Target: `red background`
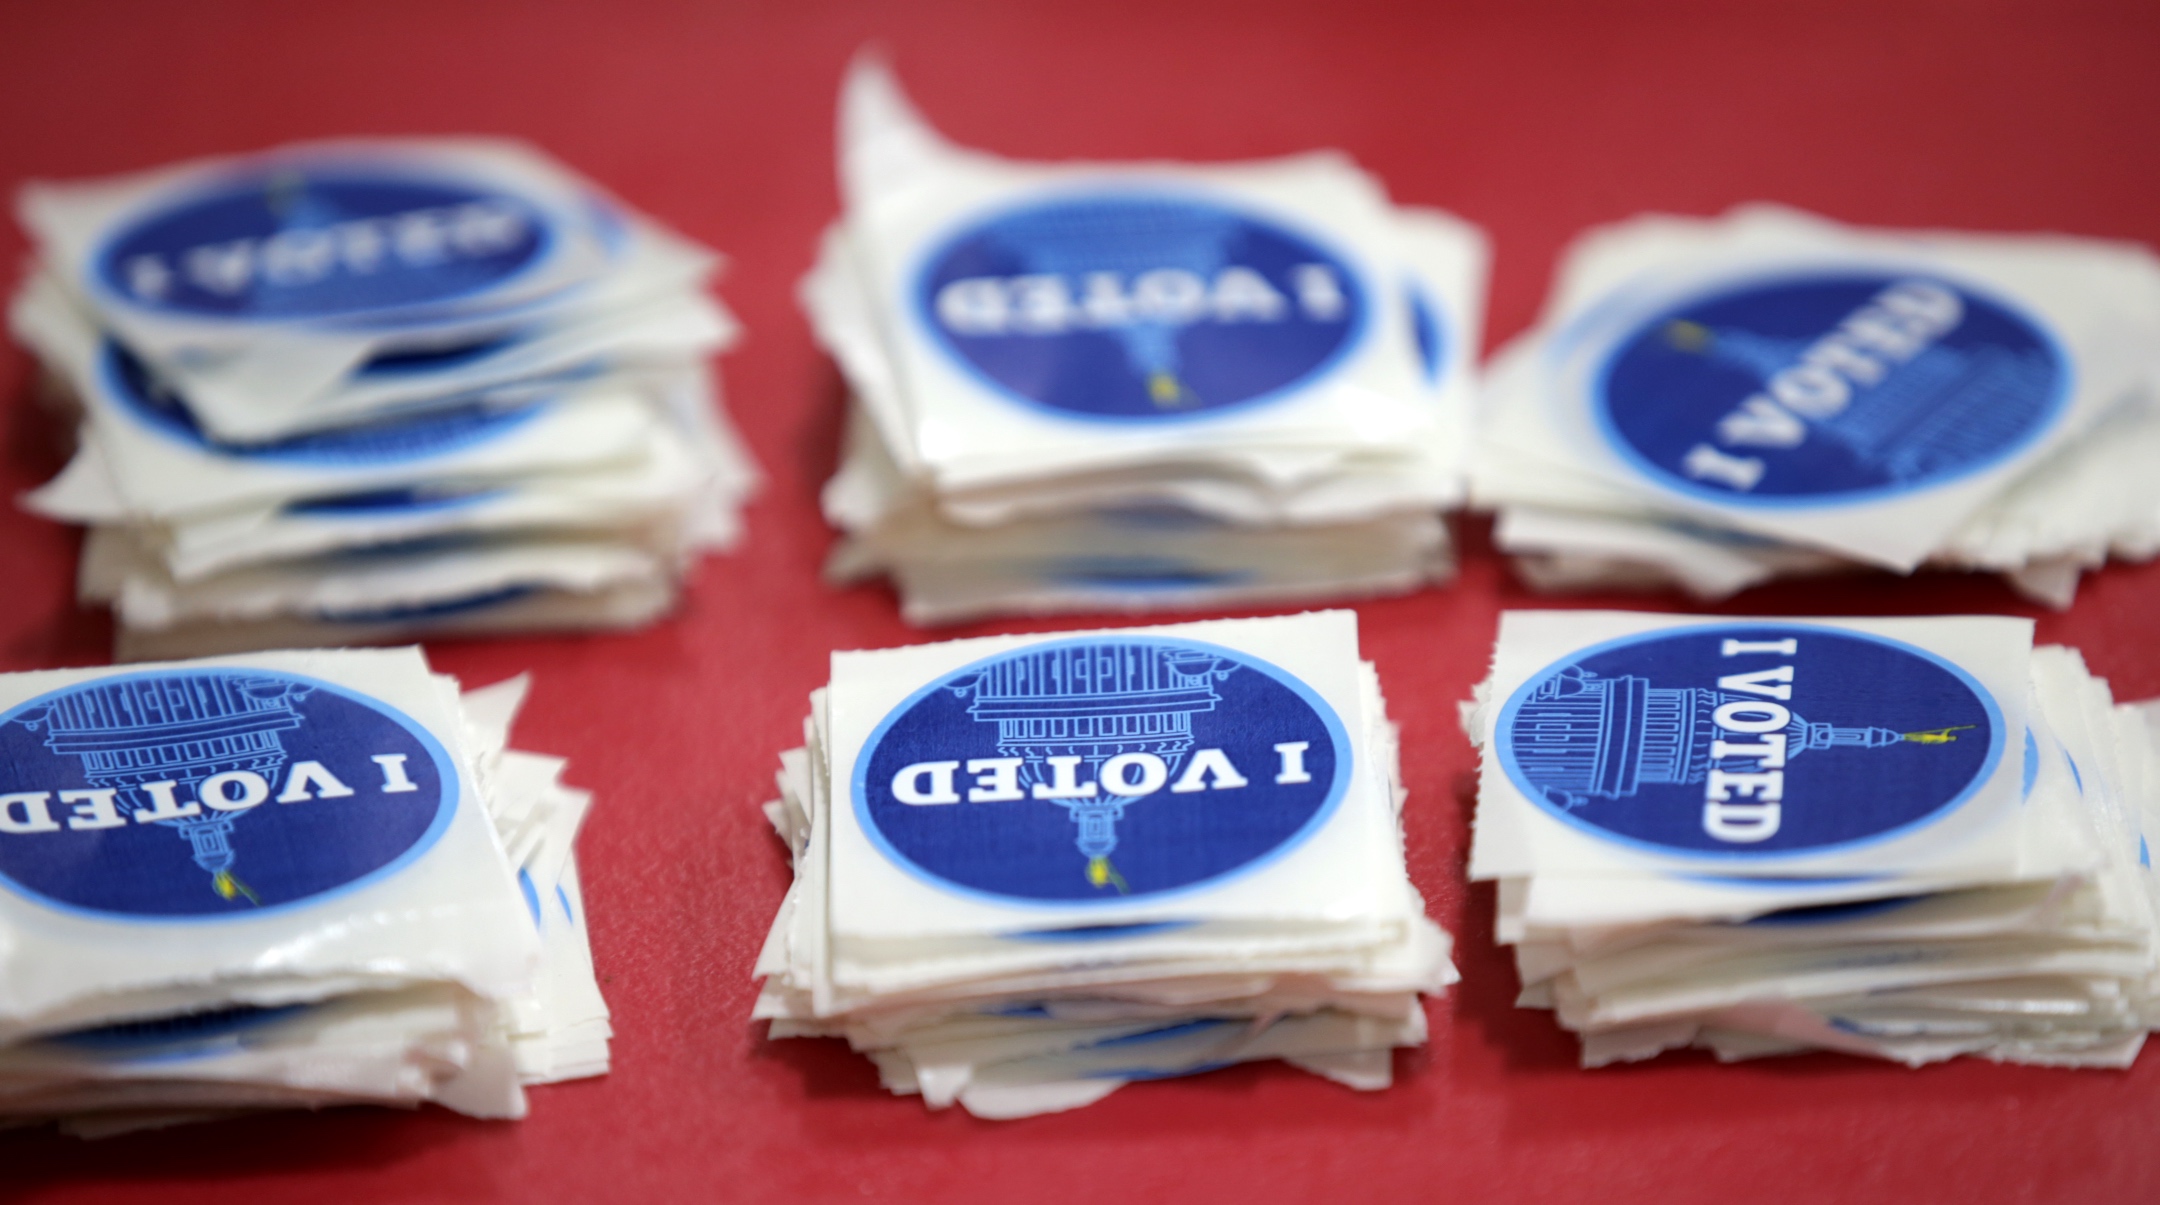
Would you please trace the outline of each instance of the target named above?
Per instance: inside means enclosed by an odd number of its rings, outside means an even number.
[[[2160,1052],[2125,1074],[1949,1065],[1917,1072],[1825,1055],[1723,1068],[1695,1055],[1586,1074],[1548,1014],[1513,1010],[1514,973],[1490,941],[1492,892],[1462,885],[1471,761],[1452,707],[1482,670],[1499,608],[1531,605],[1472,520],[1459,584],[1357,608],[1404,734],[1412,875],[1460,944],[1465,984],[1433,1005],[1430,1049],[1401,1056],[1392,1091],[1362,1096],[1274,1065],[1130,1088],[1076,1114],[994,1125],[883,1094],[869,1064],[833,1042],[764,1044],[747,1017],[752,958],[786,881],[785,860],[756,809],[832,649],[915,642],[883,589],[826,590],[815,491],[834,463],[841,390],[791,300],[819,229],[836,211],[829,130],[840,67],[864,40],[883,41],[926,112],[959,141],[1015,156],[1235,158],[1339,146],[1385,178],[1398,200],[1447,207],[1487,227],[1498,249],[1489,327],[1506,337],[1529,321],[1569,233],[1648,208],[1707,214],[1744,199],[1776,199],[1856,222],[2070,232],[2160,241],[2160,7],[2069,3],[1402,4],[1310,3],[515,4],[0,3],[0,182],[93,174],[326,134],[492,132],[527,137],[735,261],[721,289],[750,332],[725,364],[731,406],[769,474],[742,553],[706,563],[680,615],[643,635],[441,644],[436,664],[477,684],[531,667],[538,680],[518,743],[572,758],[572,777],[602,796],[581,846],[597,962],[616,1015],[615,1071],[603,1080],[538,1089],[522,1124],[360,1109],[221,1124],[86,1144],[40,1132],[0,1136],[0,1198],[46,1201],[1118,1200],[2149,1200],[2160,1193]],[[1728,609],[1746,613],[2035,613],[2042,638],[2076,644],[2125,698],[2160,694],[2160,565],[2100,573],[2068,614],[2041,614],[1991,580],[1944,576],[1783,585],[1747,593]],[[100,663],[110,628],[70,602],[77,534],[0,507],[0,669]],[[0,485],[12,495],[58,466],[28,399],[29,363],[0,350]],[[1681,608],[1679,599],[1624,596],[1565,604]],[[21,233],[0,228],[0,263],[20,260]]]

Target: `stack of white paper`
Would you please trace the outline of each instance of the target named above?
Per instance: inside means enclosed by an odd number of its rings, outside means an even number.
[[[1281,618],[969,641],[833,656],[830,685],[812,695],[805,748],[783,754],[779,798],[766,812],[793,852],[795,876],[756,967],[766,981],[754,1015],[771,1020],[771,1037],[842,1036],[876,1062],[887,1088],[990,1118],[1084,1106],[1126,1083],[1273,1057],[1361,1089],[1390,1083],[1390,1048],[1423,1043],[1426,1019],[1417,997],[1454,981],[1447,934],[1429,919],[1403,868],[1396,742],[1371,664],[1359,660],[1354,614],[1327,612]]]
[[[851,72],[842,96],[839,155],[846,214],[830,231],[800,294],[820,340],[837,360],[854,395],[842,465],[823,496],[827,518],[846,533],[827,570],[839,582],[889,574],[911,622],[935,623],[1000,612],[1156,609],[1405,590],[1453,571],[1442,510],[1458,503],[1487,255],[1482,233],[1445,213],[1393,206],[1378,182],[1333,152],[1238,165],[1019,163],[952,146],[919,118],[884,67],[864,61]]]
[[[1921,565],[2000,572],[2029,597],[2066,607],[2082,571],[2115,556],[2147,558],[2160,548],[2160,478],[2144,468],[2160,450],[2160,267],[2145,247],[2060,236],[1865,231],[1771,206],[1745,206],[1717,219],[1645,217],[1588,233],[1566,254],[1543,321],[1496,356],[1487,385],[1471,491],[1481,505],[1500,510],[1496,538],[1541,589],[1677,585],[1701,597],[1717,598],[1777,576],[1869,567],[1908,573]]]
[[[419,649],[260,654],[135,668],[0,674],[0,1124],[48,1121],[87,1136],[265,1108],[434,1102],[477,1117],[523,1116],[523,1085],[597,1075],[608,1069],[608,1011],[596,986],[572,845],[591,796],[561,783],[562,760],[505,748],[525,678],[461,695],[455,680],[431,673]]]
[[[718,408],[717,382],[703,362],[734,337],[734,321],[702,290],[717,258],[616,203],[529,147],[473,138],[315,143],[102,180],[25,186],[18,206],[39,260],[11,309],[12,330],[43,361],[55,395],[79,414],[79,447],[64,473],[26,500],[39,513],[91,525],[79,593],[116,610],[123,658],[383,641],[432,632],[638,625],[664,612],[698,552],[732,545],[755,472]]]
[[[2011,618],[1729,620],[1637,614],[1528,612],[1504,615],[1491,676],[1463,718],[1483,752],[1471,878],[1499,880],[1498,940],[1514,947],[1525,1006],[1554,1009],[1592,1067],[1693,1044],[1727,1060],[1812,1049],[1838,1050],[1918,1065],[1962,1054],[2041,1065],[2126,1067],[2160,1019],[2160,938],[2149,834],[2160,834],[2160,770],[2151,705],[2117,705],[2072,649],[2031,646],[2032,624]]]

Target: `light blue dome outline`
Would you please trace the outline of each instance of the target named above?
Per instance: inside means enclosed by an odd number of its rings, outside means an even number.
[[[1335,815],[1348,791],[1359,752],[1349,741],[1346,728],[1335,710],[1299,677],[1253,654],[1204,641],[1145,633],[1124,634],[1114,631],[1087,636],[1041,641],[1002,650],[942,673],[910,694],[886,714],[857,751],[850,784],[852,811],[859,829],[886,861],[921,883],[941,891],[995,906],[1049,912],[1069,909],[1106,910],[1180,898],[1214,889],[1270,866],[1303,845]],[[924,699],[957,679],[980,671],[1016,655],[1053,649],[1097,644],[1109,639],[1145,642],[1206,653],[1257,671],[1293,691],[1322,721],[1336,750],[1335,771],[1323,801],[1303,826],[1265,854],[1209,878],[1162,890],[1106,897],[1045,900],[999,894],[960,885],[914,862],[891,844],[870,816],[867,777],[869,764],[888,731]],[[1037,931],[1000,934],[1016,940],[1054,940]]]
[[[58,687],[0,712],[0,727],[14,723],[21,714],[86,687],[187,674],[237,673],[286,679],[345,698],[389,719],[415,738],[434,763],[442,789],[434,819],[409,848],[392,861],[347,882],[303,898],[251,908],[244,912],[185,915],[125,913],[94,909],[57,900],[28,888],[0,871],[0,888],[26,901],[68,915],[105,923],[160,925],[230,924],[283,915],[362,890],[401,872],[434,847],[459,811],[463,796],[463,778],[441,743],[422,725],[389,704],[357,690],[309,676],[280,670],[228,664],[209,666],[178,667],[103,676]]]
[[[1316,234],[1299,222],[1231,203],[1214,192],[1180,183],[1150,180],[1145,183],[1116,182],[1080,187],[1053,185],[1018,201],[1002,201],[986,205],[947,225],[904,275],[907,291],[903,310],[945,361],[995,398],[1056,419],[1143,429],[1161,425],[1185,425],[1225,419],[1259,407],[1284,402],[1327,381],[1364,350],[1375,325],[1373,311],[1382,303],[1363,262],[1345,252],[1330,238]],[[929,277],[957,245],[991,223],[1058,206],[1094,202],[1165,201],[1220,210],[1248,222],[1288,234],[1314,247],[1344,270],[1346,288],[1356,292],[1355,321],[1334,350],[1306,373],[1276,388],[1239,401],[1192,412],[1139,415],[1098,414],[1061,409],[1018,392],[987,374],[953,344],[928,310],[926,287]]]
[[[1716,623],[1659,628],[1605,641],[1575,651],[1536,672],[1512,693],[1500,713],[1492,735],[1493,748],[1512,787],[1539,810],[1588,837],[1650,855],[1714,865],[1741,865],[1812,858],[1865,848],[1897,839],[1946,819],[1992,783],[2001,767],[2006,740],[2002,713],[1994,696],[1963,668],[1933,652],[1902,641],[1855,630],[1824,625],[1769,621],[1751,623],[1723,621]],[[1932,811],[1882,832],[1842,842],[1796,848],[1716,851],[1666,846],[1599,827],[1550,802],[1517,764],[1510,731],[1522,705],[1548,680],[1594,656],[1624,648],[1678,637],[1709,636],[1720,632],[1817,634],[1846,637],[1876,644],[1922,659],[1952,674],[1982,705],[1989,724],[1989,747],[1981,766],[1962,790]],[[1879,876],[1861,875],[1854,882]]]
[[[1832,510],[1941,489],[1998,467],[2045,439],[2062,422],[2076,388],[2076,366],[2053,329],[2041,318],[1998,293],[1931,267],[1902,272],[1891,266],[1845,265],[1729,278],[1663,303],[1651,316],[1628,326],[1601,350],[1585,402],[1603,443],[1652,486],[1700,501],[1768,511]],[[1911,483],[1895,482],[1866,489],[1807,495],[1763,495],[1706,487],[1646,458],[1617,428],[1610,409],[1610,378],[1618,356],[1648,330],[1674,319],[1680,311],[1750,292],[1841,278],[1848,279],[1879,275],[1884,286],[1905,279],[1923,279],[1989,303],[2021,322],[2053,357],[2057,371],[2056,386],[2039,419],[2022,438],[1956,470]]]

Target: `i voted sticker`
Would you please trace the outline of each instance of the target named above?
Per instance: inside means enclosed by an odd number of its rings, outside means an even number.
[[[462,299],[507,282],[542,260],[552,239],[544,212],[522,198],[465,181],[382,167],[286,163],[263,166],[159,203],[107,239],[95,256],[92,271],[105,290],[138,306],[185,317],[239,321],[321,320]]]
[[[1913,645],[1847,631],[1790,624],[1760,624],[1659,631],[1601,644],[1543,670],[1510,696],[1498,720],[1495,751],[1516,788],[1545,811],[1597,836],[1666,853],[1754,856],[1820,852],[1885,838],[1946,816],[1991,778],[2006,745],[2000,710],[1990,694],[1962,669]]]
[[[244,916],[309,900],[392,873],[429,848],[451,819],[459,791],[455,770],[440,744],[415,722],[382,703],[314,679],[257,669],[207,669],[120,675],[58,690],[0,714],[0,885],[52,906],[121,918],[196,919]]]
[[[930,256],[916,286],[915,309],[938,345],[1005,397],[1068,415],[1131,421],[1204,413],[1280,396],[1318,380],[1355,345],[1367,321],[1367,291],[1342,255],[1272,220],[1187,195],[1120,192],[1066,198],[1013,210],[969,225]]]
[[[107,394],[124,414],[158,435],[189,447],[224,456],[263,461],[325,466],[359,466],[397,463],[438,456],[499,437],[531,421],[550,407],[545,401],[509,407],[474,401],[254,443],[219,440],[206,433],[181,396],[154,376],[148,367],[116,341],[107,339],[101,349],[99,372]]]
[[[1039,645],[971,665],[917,692],[879,725],[859,756],[853,789],[856,817],[875,845],[896,864],[941,887],[1018,903],[1112,902],[1190,888],[1255,868],[1295,847],[1323,824],[1346,792],[1354,759],[1342,721],[1300,680],[1258,658],[1210,644],[1165,638],[1092,638]]]
[[[2067,392],[2068,366],[2040,325],[2007,304],[1952,282],[1927,276],[1848,271],[1759,281],[1686,302],[1640,325],[1612,351],[1595,386],[1593,406],[1609,441],[1639,470],[1670,488],[1731,504],[1765,506],[1843,502],[1895,495],[1953,481],[2003,460],[2040,437],[2060,414]]]

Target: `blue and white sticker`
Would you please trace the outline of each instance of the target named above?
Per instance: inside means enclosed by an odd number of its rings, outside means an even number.
[[[1987,690],[1957,665],[1910,644],[1840,629],[1771,623],[1656,631],[1595,646],[1539,672],[1510,696],[1497,722],[1496,753],[1512,783],[1542,810],[1594,836],[1659,853],[1745,858],[1834,851],[1888,838],[1947,816],[1991,779],[2007,745],[2000,708]]]
[[[1298,678],[1256,657],[1211,644],[1161,637],[1093,638],[1036,645],[970,665],[916,692],[879,724],[857,759],[853,795],[859,825],[888,859],[935,886],[1008,904],[1112,903],[1191,889],[1256,869],[1299,845],[1324,824],[1347,791],[1355,757],[1342,722],[1331,707]]]
[[[179,317],[240,322],[324,321],[472,299],[511,282],[544,261],[558,236],[542,207],[511,193],[450,176],[359,162],[317,164],[288,162],[260,165],[164,200],[110,235],[94,253],[90,271],[100,288],[139,307]]]
[[[930,255],[917,279],[914,304],[934,343],[1004,398],[1064,415],[1132,423],[1204,414],[1281,397],[1321,379],[1357,345],[1368,323],[1369,293],[1346,258],[1317,239],[1264,217],[1180,193],[1117,192],[1069,197],[1010,210],[967,226]]]
[[[402,463],[438,456],[499,438],[551,409],[547,401],[505,406],[477,400],[259,442],[222,441],[206,432],[183,398],[154,375],[146,364],[115,340],[106,339],[100,349],[98,371],[104,391],[127,417],[163,438],[195,450],[246,460],[327,467],[355,467]]]
[[[380,701],[308,677],[250,668],[175,670],[113,676],[51,692],[0,714],[0,886],[52,907],[113,918],[191,921],[243,917],[311,901],[394,873],[428,849],[452,820],[459,794],[457,772],[440,743],[416,722]]]
[[[1944,484],[1999,463],[2039,439],[2063,412],[2071,372],[2063,354],[2038,322],[2007,303],[1942,278],[1872,271],[1842,271],[1757,281],[1686,301],[1640,325],[1611,352],[1594,387],[1593,408],[1607,439],[1635,468],[1672,489],[1729,504],[1766,507],[1848,502],[1893,496]]]

